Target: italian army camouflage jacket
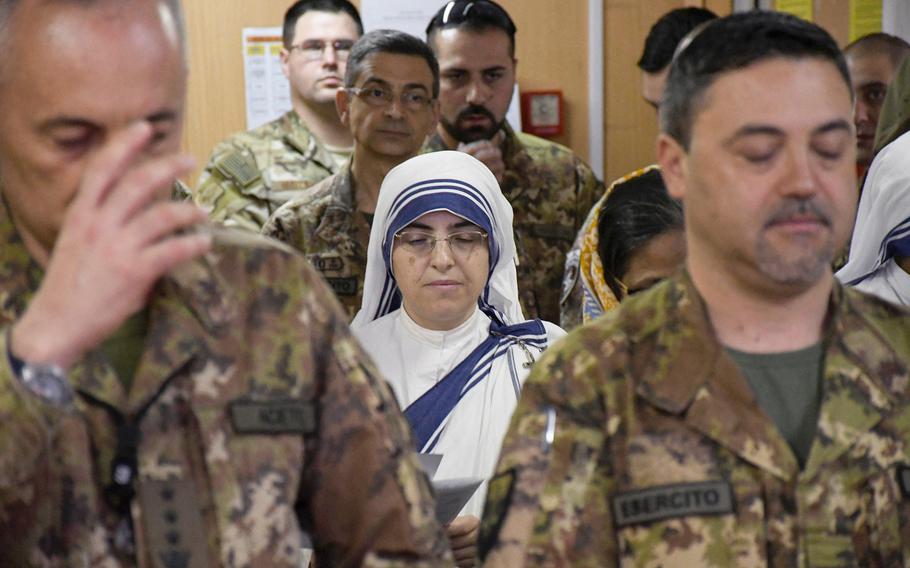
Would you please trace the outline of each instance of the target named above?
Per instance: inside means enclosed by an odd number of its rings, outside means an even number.
[[[801,471],[792,451],[769,417],[760,410],[745,377],[714,337],[702,302],[686,274],[663,282],[574,333],[543,355],[525,384],[489,490],[479,544],[487,566],[663,567],[800,566],[909,566],[910,560],[910,329],[906,311],[836,284],[830,301],[823,377],[824,391],[817,432],[805,467]]]
[[[211,221],[259,233],[268,218],[280,205],[302,194],[315,183],[335,173],[338,169],[333,158],[318,139],[307,128],[295,112],[291,110],[275,120],[249,131],[236,133],[216,146],[197,183],[194,196],[197,203],[208,210]]]
[[[500,189],[513,207],[515,235],[519,263],[517,270],[521,303],[525,317],[557,322],[560,314],[560,297],[565,259],[590,209],[603,192],[603,186],[588,165],[566,147],[525,133],[516,133],[506,124],[502,153],[506,171]],[[428,140],[426,150],[435,151],[447,149],[438,133]]]
[[[356,210],[354,202],[354,185],[349,161],[338,173],[315,184],[307,193],[284,204],[269,218],[262,231],[264,235],[280,240],[301,251],[315,268],[321,273],[352,320],[361,307],[370,233],[370,226],[362,213]]]
[[[179,269],[159,282],[149,302],[149,328],[131,390],[127,393],[100,349],[90,353],[68,371],[77,395],[72,408],[57,408],[33,394],[12,376],[7,353],[7,327],[21,315],[43,276],[29,256],[4,209],[0,213],[0,287],[3,330],[0,357],[0,566],[208,568],[215,567],[300,567],[301,529],[311,535],[320,566],[436,566],[450,564],[448,544],[436,521],[430,489],[412,451],[413,441],[392,395],[348,331],[345,318],[327,287],[302,258],[261,238],[236,231],[215,230],[215,246],[210,254]],[[135,494],[121,515],[111,499],[112,466],[122,455],[117,443],[118,426],[135,425]]]

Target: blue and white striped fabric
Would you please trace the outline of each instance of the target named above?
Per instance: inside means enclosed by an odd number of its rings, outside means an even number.
[[[836,275],[842,283],[853,286],[864,283],[876,277],[892,258],[910,256],[910,169],[906,157],[910,151],[910,132],[903,135],[887,146],[876,156],[867,175],[857,213],[848,262]]]
[[[539,320],[532,320],[509,326],[502,326],[493,321],[490,336],[444,378],[405,409],[404,414],[413,428],[417,450],[422,453],[429,453],[433,452],[450,415],[460,401],[475,387],[488,377],[495,360],[508,354],[510,346],[519,345],[524,349],[533,348],[533,353],[539,353],[546,348],[548,339],[545,328]],[[517,398],[520,388],[516,374],[512,373]]]

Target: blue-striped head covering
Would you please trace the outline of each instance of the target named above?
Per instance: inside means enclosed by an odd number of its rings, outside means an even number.
[[[486,286],[479,301],[481,305],[497,312],[506,324],[523,321],[518,299],[511,206],[503,195],[495,178],[485,165],[468,154],[451,150],[419,155],[401,164],[389,172],[382,184],[371,231],[362,305],[351,326],[356,328],[398,309],[401,304],[401,296],[392,271],[391,257],[395,234],[429,212],[447,211],[477,225],[488,234],[490,268]]]

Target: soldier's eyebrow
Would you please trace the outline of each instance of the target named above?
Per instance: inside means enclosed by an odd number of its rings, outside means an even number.
[[[476,227],[477,225],[467,220],[462,220],[447,226],[447,230]],[[418,229],[432,232],[434,227],[416,221],[407,225],[404,229]]]
[[[762,125],[748,124],[739,128],[729,137],[724,141],[724,145],[732,145],[744,138],[755,136],[768,136],[778,138],[784,138],[785,134],[782,129],[768,125]]]
[[[812,135],[815,136],[836,131],[843,131],[849,134],[852,130],[852,126],[848,121],[841,119],[833,120],[820,126],[813,130]]]

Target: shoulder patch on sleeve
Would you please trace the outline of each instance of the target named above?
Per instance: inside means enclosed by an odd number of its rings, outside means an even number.
[[[480,527],[478,539],[478,556],[482,560],[488,555],[498,540],[500,531],[504,522],[510,505],[515,484],[516,473],[514,469],[510,469],[493,477],[489,483],[484,512]]]
[[[255,163],[252,159],[241,153],[237,152],[229,152],[219,159],[213,166],[221,175],[236,182],[240,187],[244,188],[248,187],[255,182],[260,179],[261,175]]]

